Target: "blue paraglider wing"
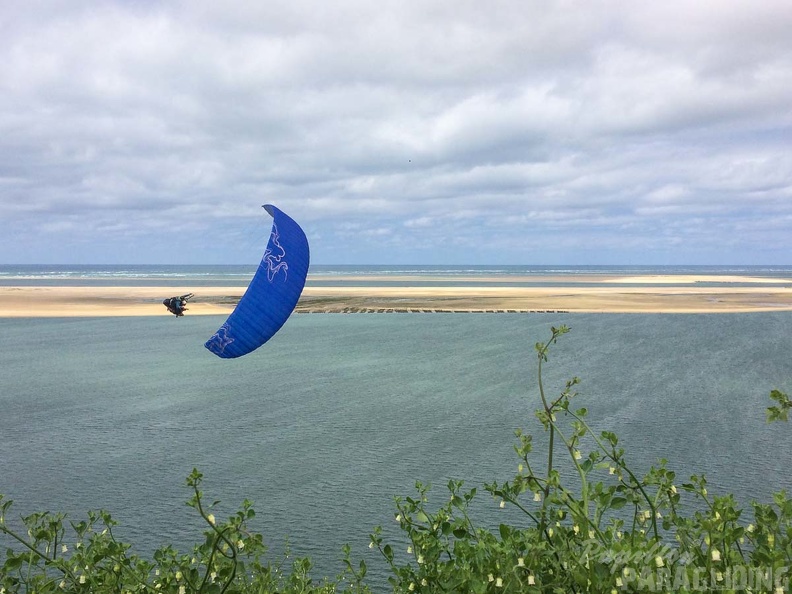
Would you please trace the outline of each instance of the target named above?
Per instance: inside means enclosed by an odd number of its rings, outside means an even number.
[[[205,344],[206,348],[221,358],[236,358],[251,352],[267,342],[282,326],[295,308],[304,286],[309,265],[309,247],[305,234],[294,220],[273,205],[263,205],[268,213],[274,217],[270,238],[260,264],[246,291],[226,321]]]

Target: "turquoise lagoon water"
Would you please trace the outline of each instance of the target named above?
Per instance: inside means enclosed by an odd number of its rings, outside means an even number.
[[[218,317],[152,318],[0,319],[0,492],[17,501],[18,513],[59,509],[81,518],[87,509],[108,508],[121,523],[119,535],[143,552],[172,541],[180,549],[199,540],[202,527],[184,501],[191,496],[183,481],[194,466],[204,472],[207,500],[220,499],[217,514],[232,513],[243,499],[251,498],[258,513],[255,523],[275,552],[288,540],[294,553],[314,558],[317,577],[338,572],[342,544],[349,543],[356,559],[366,559],[375,580],[382,580],[386,567],[368,546],[368,533],[380,523],[395,540],[393,495],[409,495],[416,480],[432,483],[439,504],[449,477],[480,488],[475,518],[493,527],[506,516],[480,487],[485,481],[511,479],[516,469],[513,431],[520,426],[540,433],[532,414],[538,404],[534,343],[547,338],[551,325],[567,324],[573,329],[552,351],[545,378],[548,390],[558,392],[568,377],[582,377],[580,405],[588,407],[594,427],[616,431],[639,470],[663,456],[680,477],[706,472],[714,491],[734,491],[741,503],[768,499],[773,491],[791,487],[792,427],[784,424],[766,425],[763,414],[773,387],[792,394],[792,315],[787,313],[699,315],[523,314],[305,314],[292,316],[279,334],[257,352],[238,360],[217,360],[202,345],[223,319]]]

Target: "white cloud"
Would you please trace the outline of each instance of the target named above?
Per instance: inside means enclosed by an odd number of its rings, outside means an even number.
[[[311,228],[313,261],[331,263],[342,253],[361,261],[467,261],[469,244],[498,229],[485,240],[502,251],[476,255],[520,263],[573,257],[589,263],[640,260],[640,253],[663,246],[665,259],[681,262],[766,257],[760,229],[772,229],[784,262],[792,251],[792,152],[792,6],[786,0],[648,3],[497,0],[488,4],[434,0],[255,3],[245,1],[164,3],[157,1],[30,2],[4,6],[0,35],[0,233],[0,261],[31,261],[49,254],[64,261],[85,260],[88,249],[45,249],[81,228],[80,244],[128,251],[131,232],[143,244],[136,257],[156,260],[175,229],[191,247],[182,261],[237,261],[249,253],[205,239],[234,232],[242,220],[259,222],[261,203],[274,202]]]

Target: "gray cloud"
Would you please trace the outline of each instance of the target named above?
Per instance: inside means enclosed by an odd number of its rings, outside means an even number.
[[[258,247],[243,234],[266,223],[259,204],[275,202],[307,227],[316,263],[373,262],[456,263],[789,263],[792,243],[792,6],[787,1],[671,2],[440,2],[207,2],[166,3],[157,1],[31,2],[3,6],[0,26],[0,262],[255,262]],[[186,249],[172,252],[174,234]]]

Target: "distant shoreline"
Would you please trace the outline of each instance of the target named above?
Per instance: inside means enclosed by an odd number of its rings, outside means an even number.
[[[427,277],[405,275],[398,278],[398,286],[385,282],[393,277],[366,277],[367,286],[360,286],[356,277],[341,279],[331,286],[323,286],[321,277],[311,277],[294,312],[299,313],[672,313],[728,313],[792,311],[792,278],[695,275],[575,276],[575,286],[569,286],[570,278],[551,275],[531,277],[532,285],[517,286],[519,279],[496,277],[457,278],[440,276],[443,286],[426,286]],[[181,293],[194,292],[187,315],[228,315],[246,289],[240,286],[201,286],[187,283],[183,286],[90,286],[54,285],[0,286],[0,318],[37,317],[149,316],[168,315],[161,302],[164,298]],[[487,282],[496,282],[499,286],[488,286]]]

